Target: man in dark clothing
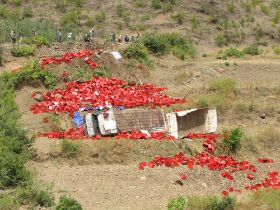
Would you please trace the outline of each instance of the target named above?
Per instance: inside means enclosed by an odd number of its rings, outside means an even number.
[[[57,38],[57,42],[61,43],[62,41],[62,32],[60,28],[57,32],[56,36]]]
[[[127,34],[124,39],[124,40],[127,44],[129,42],[129,38]]]

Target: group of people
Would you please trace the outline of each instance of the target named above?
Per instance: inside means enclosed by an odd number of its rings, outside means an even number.
[[[12,30],[10,34],[10,39],[12,44],[16,43],[18,39],[19,43],[23,42],[22,41],[22,38],[25,36],[23,31],[21,29],[17,34],[15,30]],[[37,35],[35,31],[36,30],[32,30],[32,36],[36,36]]]
[[[113,43],[117,42],[120,43],[125,42],[123,43],[136,42],[138,39],[139,41],[139,32],[137,35],[133,35],[130,37],[127,35],[120,35],[117,40],[115,32],[111,32],[110,35],[110,41]],[[92,29],[90,29],[88,33],[83,34],[82,32],[79,32],[78,38],[79,42],[93,42],[95,34],[93,27]],[[17,38],[19,41],[19,43],[21,43],[24,36],[24,34],[22,30],[21,29],[19,33],[17,33],[13,30],[12,30],[10,35],[11,43],[13,44],[17,42]],[[63,41],[63,34],[62,29],[58,29],[56,33],[56,40],[58,43],[62,43]],[[70,32],[66,34],[66,38],[68,43],[72,43],[74,38],[72,32]],[[36,36],[37,34],[34,29],[33,31],[32,29],[32,36]]]
[[[110,35],[110,40],[113,44],[114,43],[117,41],[117,42],[121,43],[124,42],[126,43],[131,42],[135,42],[139,40],[140,35],[139,33],[136,35],[132,35],[130,39],[128,35],[120,35],[118,39],[116,40],[116,36],[115,32],[111,32]]]

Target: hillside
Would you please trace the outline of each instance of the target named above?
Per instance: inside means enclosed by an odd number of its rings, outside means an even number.
[[[67,210],[72,204],[76,210],[109,209],[199,209],[280,209],[279,196],[280,142],[280,0],[231,0],[227,1],[211,0],[96,0],[92,1],[76,0],[0,0],[0,122],[0,152],[4,154],[0,159],[0,210],[19,209],[46,209]],[[218,114],[218,134],[224,135],[213,139],[205,137],[189,138],[174,140],[134,139],[125,133],[123,137],[87,138],[77,130],[73,130],[72,113],[68,110],[79,103],[72,94],[83,96],[90,87],[113,78],[125,83],[118,89],[113,81],[106,86],[97,86],[104,96],[109,98],[115,94],[125,102],[131,100],[123,94],[118,96],[118,91],[134,91],[144,88],[139,96],[146,100],[147,95],[154,91],[150,86],[150,92],[145,92],[145,83],[166,88],[162,93],[172,98],[186,99],[186,103],[175,103],[170,106],[162,106],[164,113],[195,108],[215,107]],[[60,90],[52,96],[56,102],[67,96],[63,111],[54,112],[44,104],[56,87]],[[139,41],[127,43],[110,42],[110,34],[114,31],[118,35],[140,35]],[[59,59],[71,52],[80,52],[81,57],[50,64],[42,65],[45,58]],[[79,41],[79,33],[87,34],[92,27],[94,31],[93,42],[86,43]],[[113,51],[119,51],[124,58],[116,62],[109,54]],[[56,43],[56,31],[62,29],[63,43]],[[37,92],[47,94],[41,103],[33,98]],[[17,35],[17,43],[10,44],[10,34],[13,29]],[[177,165],[181,153],[187,157],[187,163]],[[67,43],[66,35],[71,31],[74,35],[72,43]],[[204,167],[199,167],[203,158],[206,153],[208,158]],[[211,153],[205,147],[209,142],[215,148]],[[164,164],[153,161],[158,156],[162,157]],[[34,114],[34,106],[40,109],[40,113]],[[92,98],[84,104],[96,103]],[[146,108],[153,108],[157,105],[150,103]],[[160,93],[155,93],[152,97],[161,97]],[[73,200],[62,200],[64,195]],[[23,36],[19,44],[19,31]],[[90,62],[97,64],[93,69]],[[34,29],[38,35],[31,35]],[[218,168],[226,162],[225,168]],[[141,164],[147,165],[143,171]],[[74,88],[66,91],[72,84]]]

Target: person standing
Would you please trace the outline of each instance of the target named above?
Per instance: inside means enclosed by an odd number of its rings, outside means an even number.
[[[115,32],[111,32],[111,42],[114,43],[115,43],[116,39],[116,37]]]
[[[69,32],[67,36],[68,43],[71,44],[72,42],[73,35],[72,32]]]
[[[16,34],[14,30],[13,29],[10,35],[11,41],[12,44],[16,43]]]
[[[22,42],[22,41],[24,34],[22,28],[19,33],[19,44],[23,43]]]
[[[33,37],[37,35],[38,34],[34,31],[36,30],[32,30],[32,35]]]
[[[126,42],[124,43],[128,43],[129,42],[129,38],[128,35],[125,35],[124,41]]]
[[[83,33],[81,32],[79,32],[79,42],[82,43],[84,39],[83,37]]]
[[[62,43],[62,32],[60,28],[57,32],[56,36],[57,38],[57,42]]]
[[[94,29],[92,28],[89,33],[90,38],[90,42],[93,42],[94,33]]]

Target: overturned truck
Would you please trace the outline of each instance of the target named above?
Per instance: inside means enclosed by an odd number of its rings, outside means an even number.
[[[174,137],[177,139],[189,132],[196,132],[211,133],[217,131],[217,113],[215,108],[202,108],[183,111],[173,112],[166,114],[165,115],[162,109],[148,109],[138,108],[121,110],[112,108],[107,111],[100,113],[95,113],[95,112],[86,114],[85,119],[85,123],[87,135],[91,137],[101,134],[103,136],[110,136],[118,133],[119,132],[129,132],[135,130],[140,130],[144,132],[165,132],[169,135]]]

